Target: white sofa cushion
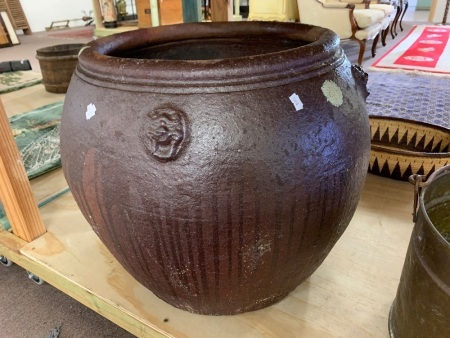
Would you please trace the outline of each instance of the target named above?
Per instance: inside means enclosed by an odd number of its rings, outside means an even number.
[[[383,11],[379,10],[371,9],[355,9],[354,12],[354,16],[357,24],[360,29],[364,29],[382,21],[385,16]]]
[[[379,33],[381,29],[381,24],[379,23],[377,23],[373,25],[372,26],[365,29],[359,30],[355,33],[355,37],[359,40],[371,40],[375,38],[378,33],[379,35]]]
[[[384,30],[388,28],[390,24],[390,20],[391,21],[389,17],[386,17],[382,20],[381,25],[381,30]]]
[[[394,6],[385,4],[370,4],[369,9],[376,9],[384,11],[385,15],[389,16],[389,15],[393,13],[395,9]]]

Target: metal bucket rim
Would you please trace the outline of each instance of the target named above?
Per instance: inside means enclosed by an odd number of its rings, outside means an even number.
[[[446,165],[433,173],[429,178],[427,182],[427,186],[422,190],[419,199],[419,209],[425,220],[427,225],[431,228],[431,231],[436,234],[439,241],[444,245],[450,249],[450,243],[444,237],[439,230],[435,227],[428,214],[425,204],[424,197],[426,193],[428,188],[432,185],[436,184],[436,180],[442,177],[450,174],[450,165]]]

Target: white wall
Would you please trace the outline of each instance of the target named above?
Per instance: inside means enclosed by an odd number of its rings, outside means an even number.
[[[49,27],[53,21],[72,19],[80,19],[83,15],[82,10],[86,11],[87,15],[91,9],[92,11],[92,0],[33,0],[20,0],[22,6],[31,29],[34,32],[44,31],[45,27]],[[78,26],[82,26],[85,24],[81,19],[70,23],[70,27]]]

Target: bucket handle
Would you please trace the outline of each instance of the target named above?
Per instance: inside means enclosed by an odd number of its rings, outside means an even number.
[[[445,165],[447,166],[442,167],[429,176],[428,181],[425,175],[420,175],[416,174],[409,176],[409,182],[414,185],[414,199],[413,214],[412,212],[413,218],[413,222],[417,222],[417,214],[419,198],[423,188],[424,188],[431,184],[433,180],[449,171],[450,173],[450,165]]]

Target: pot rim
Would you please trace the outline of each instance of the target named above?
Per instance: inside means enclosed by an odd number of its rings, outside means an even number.
[[[271,87],[299,81],[323,74],[341,65],[347,59],[339,45],[340,40],[334,32],[324,28],[297,23],[275,22],[218,22],[216,23],[189,23],[155,27],[131,31],[108,36],[91,42],[80,52],[76,75],[85,81],[101,87],[140,91],[185,93],[194,92],[228,92]],[[275,38],[285,38],[310,42],[306,45],[281,51],[263,54],[233,58],[205,60],[169,60],[124,58],[107,55],[130,49],[136,49],[151,45],[193,39],[201,39],[263,36]]]
[[[445,176],[450,175],[450,165],[447,165],[435,171],[433,175],[428,178],[427,182],[431,183],[422,189],[419,198],[419,212],[423,215],[425,222],[424,222],[435,235],[440,243],[447,249],[445,250],[450,250],[450,242],[445,239],[443,235],[436,227],[433,222],[430,218],[428,213],[427,204],[425,200],[425,196],[427,192],[431,185],[435,185],[439,184],[439,180],[444,178]]]
[[[73,43],[69,44],[61,44],[44,47],[36,50],[36,59],[50,57],[69,56],[73,56],[76,58],[81,49],[87,44],[85,43]]]

